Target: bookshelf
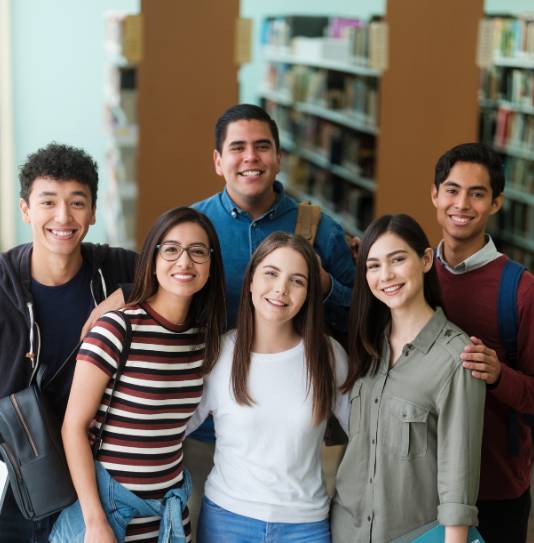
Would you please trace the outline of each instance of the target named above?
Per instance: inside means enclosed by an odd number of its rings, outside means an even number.
[[[299,200],[308,200],[318,204],[341,224],[349,234],[360,235],[373,217],[373,206],[376,139],[379,133],[378,100],[380,71],[371,65],[372,48],[378,46],[370,39],[377,26],[384,23],[336,17],[299,16],[267,17],[263,22],[262,35],[262,53],[265,66],[263,82],[258,93],[263,106],[277,122],[280,130],[282,157],[282,179],[289,193]]]
[[[503,156],[507,181],[504,210],[496,218],[493,225],[493,234],[500,249],[511,257],[534,269],[534,14],[515,16],[496,16],[488,18],[486,22],[490,31],[493,54],[492,65],[482,71],[480,90],[480,139],[494,147]]]
[[[112,244],[132,249],[136,248],[135,233],[135,215],[137,207],[137,162],[138,128],[137,110],[138,98],[137,82],[138,66],[141,59],[141,46],[142,22],[141,15],[110,12],[106,14],[106,49],[109,59],[105,92],[106,99],[105,120],[109,140],[106,156],[106,165],[108,180],[108,187],[105,196],[106,211],[105,215],[107,240]]]

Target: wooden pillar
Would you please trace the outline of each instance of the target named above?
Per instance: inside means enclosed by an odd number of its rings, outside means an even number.
[[[388,0],[386,19],[389,25],[389,68],[381,78],[380,134],[378,144],[377,175],[378,187],[375,214],[404,212],[416,217],[434,244],[440,239],[440,231],[435,220],[435,212],[430,200],[430,190],[433,179],[433,167],[440,154],[453,145],[478,139],[478,104],[479,70],[476,66],[476,51],[478,24],[483,15],[483,0],[449,0],[442,2],[423,0]]]
[[[142,0],[144,53],[139,72],[139,121],[138,188],[136,236],[139,246],[149,227],[160,213],[174,206],[190,204],[222,189],[223,181],[215,175],[212,164],[213,128],[216,119],[225,109],[238,101],[237,67],[234,61],[234,37],[236,20],[239,15],[239,0],[182,2],[175,0]]]

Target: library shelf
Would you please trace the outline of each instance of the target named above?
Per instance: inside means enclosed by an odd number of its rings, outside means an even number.
[[[507,198],[521,202],[533,207],[534,209],[534,194],[529,193],[523,190],[512,187],[506,187],[504,193]]]
[[[284,64],[300,65],[326,69],[356,75],[360,75],[370,77],[380,77],[379,71],[357,63],[340,62],[328,59],[312,58],[294,55],[289,52],[285,52],[283,48],[264,46],[263,58],[266,62]]]
[[[329,109],[318,104],[300,101],[293,101],[288,93],[267,89],[261,89],[259,93],[260,97],[283,106],[293,107],[295,110],[327,120],[351,129],[373,135],[379,135],[379,128],[364,115],[352,111],[348,109],[338,110]]]
[[[372,192],[376,192],[376,185],[374,180],[360,176],[346,167],[336,164],[332,164],[326,156],[315,150],[298,145],[286,134],[280,134],[280,144],[282,149],[288,152],[299,156],[321,168],[329,171],[335,175],[356,186]]]
[[[527,148],[509,145],[503,146],[493,144],[493,146],[498,152],[502,153],[511,157],[521,158],[530,161],[534,161],[534,151]]]
[[[508,110],[526,114],[534,115],[534,106],[527,104],[518,103],[502,99],[496,100],[481,98],[479,103],[481,107],[490,109],[499,108],[508,109]]]
[[[494,237],[501,240],[505,242],[519,247],[529,252],[534,252],[534,240],[530,239],[524,237],[505,230],[501,230],[501,231],[493,233]]]

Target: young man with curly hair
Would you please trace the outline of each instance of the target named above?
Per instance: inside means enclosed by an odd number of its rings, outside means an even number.
[[[121,283],[133,281],[136,254],[130,251],[82,242],[90,226],[95,223],[98,177],[96,163],[82,149],[53,143],[29,156],[20,171],[20,209],[23,221],[31,226],[32,241],[0,254],[0,394],[0,398],[27,387],[33,367],[37,364],[44,365],[47,375],[52,375],[77,344],[82,327],[92,309]],[[49,518],[35,523],[24,519],[17,508],[12,492],[8,489],[0,515],[0,543],[39,543],[47,541],[51,523]],[[54,385],[53,406],[60,421],[63,416],[72,377],[73,363],[59,376]]]

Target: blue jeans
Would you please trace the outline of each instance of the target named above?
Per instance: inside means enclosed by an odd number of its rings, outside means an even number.
[[[327,543],[331,543],[329,520],[301,523],[273,523],[261,521],[227,511],[204,496],[202,503],[198,525],[197,538],[197,543]]]

